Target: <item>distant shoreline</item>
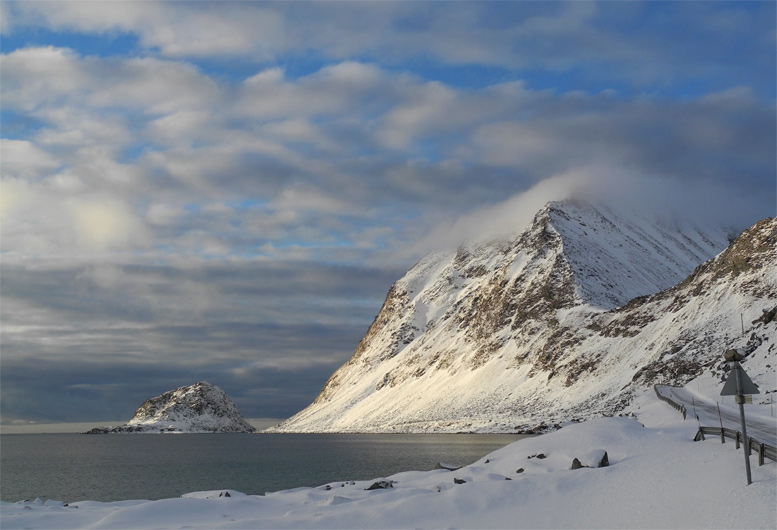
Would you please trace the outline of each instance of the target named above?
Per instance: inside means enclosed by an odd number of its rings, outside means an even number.
[[[123,425],[127,422],[124,420],[117,421],[56,423],[49,423],[14,425],[0,425],[0,434],[76,434],[85,432],[93,428],[108,425]],[[258,430],[263,430],[278,424],[284,419],[268,418],[253,418],[245,420]]]

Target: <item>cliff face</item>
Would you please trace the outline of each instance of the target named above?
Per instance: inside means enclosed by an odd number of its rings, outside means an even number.
[[[208,382],[203,381],[193,385],[181,387],[145,401],[137,410],[132,419],[125,425],[118,427],[102,427],[94,429],[89,433],[106,433],[167,432],[198,433],[255,432],[255,428],[246,422],[228,395],[218,387]]]
[[[627,406],[634,394],[657,382],[679,384],[716,369],[718,354],[732,347],[758,352],[774,345],[776,322],[748,322],[749,335],[741,336],[741,313],[751,320],[777,305],[775,220],[762,221],[740,236],[724,253],[695,269],[730,244],[725,232],[622,219],[611,212],[580,203],[565,202],[546,205],[522,234],[512,241],[496,242],[427,256],[392,287],[380,312],[348,362],[334,373],[314,403],[277,427],[277,431],[409,432],[506,431],[565,420],[615,413]]]

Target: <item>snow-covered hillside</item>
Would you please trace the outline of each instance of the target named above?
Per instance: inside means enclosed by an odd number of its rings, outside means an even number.
[[[427,256],[392,287],[381,310],[349,361],[335,372],[313,404],[272,430],[284,432],[512,432],[564,421],[617,413],[630,403],[634,395],[656,383],[683,384],[702,374],[721,379],[720,355],[728,348],[742,348],[754,356],[774,355],[777,321],[761,316],[777,306],[777,220],[763,220],[744,233],[726,250],[730,238],[724,230],[701,230],[642,219],[627,221],[610,211],[577,201],[547,204],[519,237]],[[775,363],[752,375],[765,388],[775,387]],[[718,256],[694,270],[698,265],[726,249]]]
[[[228,395],[220,388],[208,382],[204,381],[169,391],[145,401],[137,410],[134,416],[127,424],[117,427],[98,427],[88,432],[92,434],[113,433],[139,433],[168,432],[198,433],[209,432],[254,432],[255,428],[246,422]]]

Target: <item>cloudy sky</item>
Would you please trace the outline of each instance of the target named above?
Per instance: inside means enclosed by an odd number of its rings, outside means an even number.
[[[246,417],[288,417],[313,400],[331,373],[348,359],[377,312],[390,286],[424,253],[488,234],[515,231],[545,201],[578,194],[616,203],[640,202],[656,212],[678,210],[700,222],[746,227],[775,211],[775,2],[217,2],[97,1],[17,2],[0,3],[2,26],[2,163],[0,237],[2,260],[1,420],[3,424],[128,420],[144,399],[206,378],[228,391]]]

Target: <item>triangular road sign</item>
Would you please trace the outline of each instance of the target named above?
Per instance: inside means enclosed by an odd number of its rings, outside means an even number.
[[[759,394],[760,392],[741,366],[739,366],[734,368],[730,371],[729,376],[722,389],[720,394],[721,396],[730,395],[737,395],[736,369],[740,371],[741,384],[742,386],[741,395]]]

